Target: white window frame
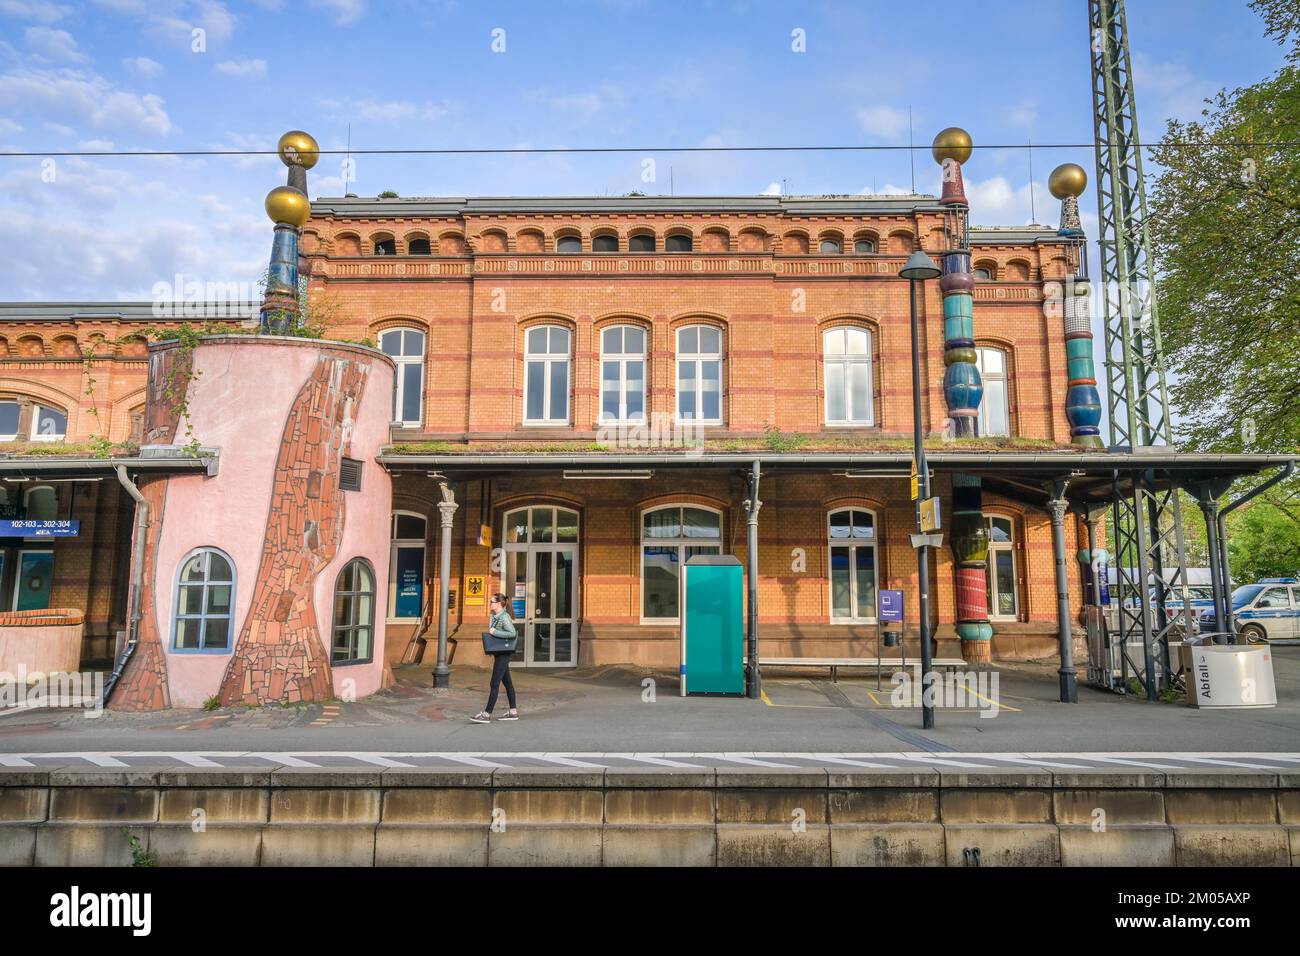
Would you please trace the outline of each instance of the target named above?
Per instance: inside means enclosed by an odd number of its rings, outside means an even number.
[[[531,325],[524,330],[524,383],[521,420],[525,426],[564,427],[569,424],[572,401],[573,380],[572,367],[573,331],[564,325],[554,324]],[[551,380],[554,366],[561,363],[566,366],[567,383],[564,414],[562,418],[554,417],[551,405]],[[528,418],[528,399],[533,363],[543,363],[542,374],[542,390],[543,418]],[[531,352],[531,333],[539,329],[546,329],[547,351],[540,353]],[[555,329],[565,334],[566,348],[563,353],[550,351],[551,333]]]
[[[977,436],[982,437],[1009,437],[1012,432],[1012,423],[1010,409],[1009,367],[1010,353],[1007,349],[993,345],[976,345],[977,363],[982,382],[993,380],[1001,381],[1004,404],[1003,411],[1006,423],[1006,431],[992,436],[988,430],[985,403],[988,393],[987,386],[982,394],[977,417]],[[985,368],[985,355],[989,352],[998,352],[1002,360],[1002,371],[997,373],[986,373]]]
[[[854,237],[853,244],[853,252],[858,255],[877,254],[878,248],[878,241],[867,236]],[[868,250],[858,250],[859,243],[866,243],[872,247]]]
[[[855,326],[837,326],[823,330],[823,407],[826,425],[832,427],[870,427],[874,425],[874,396],[873,337],[870,328]],[[831,366],[837,365],[843,368],[842,378],[844,406],[847,415],[851,407],[851,391],[849,374],[852,366],[865,364],[867,369],[866,412],[865,420],[850,417],[843,419],[831,418],[831,392],[828,383],[830,377],[828,373]],[[840,331],[861,333],[866,335],[866,352],[861,354],[846,351],[833,356],[828,350],[828,344],[833,334]]]
[[[679,422],[697,425],[721,425],[725,418],[725,390],[726,368],[724,355],[726,350],[726,329],[705,323],[680,326],[674,334],[675,352],[674,375],[675,417]],[[703,363],[717,361],[719,370],[718,389],[718,418],[693,417],[688,419],[682,416],[681,369],[684,362],[694,363],[694,395],[696,412],[702,411],[704,395],[702,369]],[[684,353],[681,349],[682,334],[693,329],[710,329],[717,333],[719,345],[717,352],[699,350],[697,333],[697,351]]]
[[[0,440],[5,442],[18,440],[19,431],[18,426],[22,411],[22,404],[15,398],[7,398],[0,399],[0,404],[13,404],[18,412],[15,421],[14,431],[6,434],[0,434]]]
[[[413,549],[417,547],[422,551],[421,592],[421,614],[428,596],[426,592],[426,581],[428,577],[428,517],[418,512],[397,509],[392,512],[390,531],[390,553],[387,612],[386,620],[390,623],[407,623],[420,620],[419,614],[414,617],[396,617],[395,612],[397,607],[398,569],[397,555],[400,549]],[[425,536],[421,539],[396,537],[398,516],[419,519],[425,527]]]
[[[418,327],[399,326],[381,330],[380,335],[380,350],[383,351],[383,342],[385,337],[394,334],[400,334],[399,349],[405,349],[408,333],[420,336],[420,355],[392,355],[386,352],[396,365],[395,371],[392,413],[392,420],[399,423],[404,427],[419,427],[423,422],[426,368],[424,363],[427,352],[427,333]],[[419,418],[412,420],[397,418],[405,403],[405,367],[417,364],[420,368],[420,377]]]
[[[598,421],[602,423],[646,422],[646,407],[648,371],[647,345],[648,341],[648,331],[639,325],[621,324],[606,327],[600,330],[600,356],[598,374],[598,400],[599,404]],[[641,365],[641,413],[636,417],[629,418],[627,411],[628,385],[627,364],[631,361],[639,361]],[[618,363],[619,410],[617,416],[611,417],[605,413],[604,370],[607,362]],[[624,351],[617,354],[605,352],[605,333],[619,331],[623,333]],[[626,352],[626,333],[629,329],[641,333],[642,347],[640,352]]]
[[[986,602],[990,621],[1018,621],[1020,616],[1019,599],[1019,563],[1016,553],[1017,545],[1015,517],[1011,515],[993,512],[985,514],[985,521],[988,540],[988,555],[986,561],[987,598]],[[1006,615],[996,613],[996,603],[994,599],[997,592],[995,552],[1008,552],[1011,556],[1013,613]],[[1010,541],[994,543],[992,530],[994,519],[1010,522]]]
[[[821,255],[838,255],[843,253],[843,240],[830,236],[825,236],[818,239],[818,253]],[[835,248],[828,251],[823,247],[828,243],[833,244]]]
[[[69,416],[67,412],[52,405],[40,403],[33,403],[29,433],[29,439],[33,442],[54,442],[66,440]],[[39,434],[40,416],[42,409],[56,412],[64,417],[64,429],[62,433],[50,435]]]
[[[230,555],[216,547],[200,547],[189,552],[178,564],[174,577],[173,601],[171,611],[171,633],[168,652],[183,654],[232,654],[238,639],[235,623],[238,594],[237,587],[237,568]],[[196,556],[204,558],[201,605],[200,613],[183,615],[179,612],[181,588],[200,586],[194,582],[187,584],[181,579],[185,569]],[[207,609],[207,597],[210,586],[230,587],[230,598],[227,614],[208,614]],[[198,647],[178,647],[179,625],[182,620],[200,620],[200,642]],[[206,647],[206,633],[208,620],[227,620],[227,642],[225,647]],[[225,561],[230,570],[230,581],[211,579],[211,558],[214,554]]]
[[[844,505],[826,510],[824,529],[826,544],[826,572],[828,621],[833,625],[878,624],[878,611],[867,617],[850,616],[840,617],[835,616],[834,587],[832,579],[833,559],[833,547],[847,547],[851,549],[850,562],[850,609],[857,609],[857,578],[853,571],[855,567],[855,555],[851,552],[861,547],[869,547],[873,550],[872,572],[876,600],[873,604],[873,612],[877,608],[879,600],[880,553],[879,542],[879,515],[874,509],[856,505]],[[842,511],[861,512],[871,516],[872,537],[868,539],[842,538],[831,538],[831,523],[833,515]]]
[[[713,547],[716,541],[717,554],[723,554],[723,514],[721,510],[707,505],[688,502],[677,502],[654,506],[641,511],[638,520],[638,591],[637,595],[639,623],[646,625],[665,625],[680,624],[680,612],[683,602],[684,570],[685,562],[684,549],[688,547]],[[678,615],[673,617],[646,617],[645,612],[645,551],[647,547],[676,548],[678,557]],[[645,521],[647,516],[656,512],[675,509],[679,511],[686,508],[692,508],[714,514],[718,520],[718,538],[689,538],[683,535],[672,538],[647,538],[645,534]]]

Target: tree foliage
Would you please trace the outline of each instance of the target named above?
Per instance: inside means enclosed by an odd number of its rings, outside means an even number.
[[[1293,43],[1288,65],[1256,85],[1217,94],[1196,122],[1170,121],[1153,158],[1162,167],[1151,192],[1151,239],[1159,270],[1159,308],[1166,359],[1172,375],[1171,398],[1181,417],[1179,438],[1193,448],[1221,451],[1290,451],[1300,447],[1300,149],[1293,144],[1300,142],[1300,0],[1258,0],[1252,6],[1264,17],[1266,32],[1282,43]]]

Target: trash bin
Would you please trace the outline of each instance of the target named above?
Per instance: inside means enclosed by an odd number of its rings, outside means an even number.
[[[1264,708],[1276,706],[1277,701],[1270,646],[1266,645],[1227,645],[1185,642],[1179,649],[1180,669],[1184,675],[1188,704],[1200,708]]]
[[[744,602],[743,569],[740,561],[733,555],[696,555],[687,560],[684,570],[684,604],[681,622],[680,684],[682,695],[743,695],[745,690],[744,659]]]

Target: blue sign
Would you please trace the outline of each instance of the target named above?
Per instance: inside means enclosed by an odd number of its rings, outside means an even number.
[[[396,591],[396,601],[393,616],[400,618],[417,618],[421,615],[423,592],[422,584],[424,553],[424,547],[397,548]]]
[[[0,520],[0,537],[52,538],[57,537],[78,537],[80,520],[66,519],[31,519],[29,520]]]
[[[879,595],[879,621],[884,622],[902,622],[904,613],[903,600],[903,592],[899,590],[880,590]]]

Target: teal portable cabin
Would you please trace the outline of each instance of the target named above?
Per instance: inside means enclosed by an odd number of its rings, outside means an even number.
[[[744,665],[744,602],[743,569],[740,561],[733,555],[695,555],[687,561],[684,570],[684,607],[682,616],[680,678],[681,694],[722,695],[743,695],[745,691]]]

